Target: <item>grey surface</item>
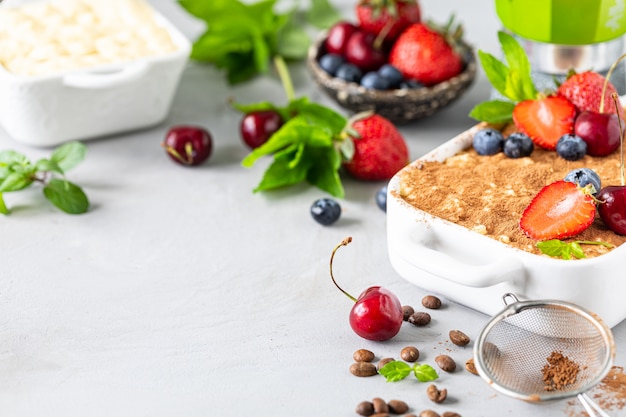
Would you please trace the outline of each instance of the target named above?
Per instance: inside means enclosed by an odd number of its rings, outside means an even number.
[[[88,159],[70,174],[70,178],[84,187],[94,205],[88,215],[66,216],[47,206],[37,189],[5,196],[14,213],[1,221],[0,328],[0,414],[7,416],[189,416],[353,416],[356,403],[375,397],[404,399],[415,413],[430,407],[439,412],[453,410],[464,416],[579,416],[583,408],[574,401],[533,405],[504,397],[462,368],[473,347],[458,348],[448,341],[448,330],[459,329],[475,339],[489,317],[445,300],[443,309],[432,312],[433,322],[421,330],[406,324],[397,337],[387,343],[366,342],[352,333],[347,322],[351,302],[332,286],[327,268],[331,249],[346,236],[353,236],[353,243],[336,255],[335,275],[346,290],[356,295],[370,285],[387,286],[405,303],[419,308],[424,292],[401,279],[389,264],[386,250],[385,215],[376,207],[374,196],[381,184],[347,180],[342,219],[333,227],[322,227],[309,218],[309,205],[323,193],[303,186],[265,195],[250,192],[260,179],[267,160],[248,170],[239,165],[246,152],[238,136],[239,115],[226,104],[230,97],[242,102],[285,99],[276,77],[267,76],[233,89],[225,85],[223,76],[212,68],[191,63],[185,71],[170,117],[159,127],[88,142]],[[425,397],[426,385],[411,379],[387,384],[381,377],[357,378],[348,373],[353,351],[368,347],[379,357],[397,357],[405,345],[416,345],[422,353],[420,362],[433,364],[437,354],[448,354],[458,362],[458,370],[451,374],[441,373],[437,384],[448,389],[449,399],[440,406]],[[474,124],[466,115],[474,104],[489,96],[489,88],[482,73],[467,95],[451,107],[418,124],[402,127],[414,159]],[[491,1],[422,0],[426,16],[442,21],[454,10],[466,26],[468,42],[495,53],[498,24]],[[215,139],[215,152],[207,165],[187,170],[168,161],[160,144],[169,125],[192,122],[208,126]],[[152,1],[192,39],[203,29],[170,0]],[[303,64],[291,67],[297,92],[332,107],[331,102],[314,88]],[[34,158],[47,155],[49,150],[21,146],[0,130],[0,148],[21,150]],[[626,328],[622,323],[614,329],[618,349],[616,364],[623,365]],[[334,1],[348,17],[352,2]],[[612,410],[611,415],[626,415],[626,411]]]

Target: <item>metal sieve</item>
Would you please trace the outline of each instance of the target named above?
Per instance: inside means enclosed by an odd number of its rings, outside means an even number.
[[[609,372],[614,361],[615,348],[612,332],[598,316],[576,305],[556,300],[520,301],[514,294],[508,293],[502,296],[506,308],[490,320],[477,339],[474,348],[474,357],[476,368],[480,376],[496,390],[509,396],[531,402],[566,398],[577,396],[589,415],[595,416],[594,409],[603,417],[609,417],[584,393],[599,383]],[[557,351],[579,367],[574,381],[547,391],[543,371],[548,359]]]

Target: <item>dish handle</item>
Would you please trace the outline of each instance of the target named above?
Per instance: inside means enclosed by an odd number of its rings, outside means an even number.
[[[140,78],[145,75],[149,67],[148,62],[144,61],[138,61],[115,70],[107,71],[99,71],[75,73],[65,75],[62,81],[65,86],[84,89],[102,89],[120,86],[130,83]]]
[[[484,259],[484,253],[485,247],[481,245],[467,245],[460,249],[453,247],[445,242],[437,242],[433,232],[426,227],[420,227],[418,231],[414,230],[406,234],[400,239],[396,240],[396,245],[391,249],[406,261],[412,263],[416,268],[433,275],[463,286],[484,288],[506,282],[519,282],[525,278],[525,267],[518,258],[511,256],[499,256],[494,252],[493,261],[485,262],[468,262],[453,254],[464,251],[463,258],[468,259],[468,250],[471,260],[471,250],[477,250],[484,251],[475,259]],[[397,234],[394,238],[401,237]]]

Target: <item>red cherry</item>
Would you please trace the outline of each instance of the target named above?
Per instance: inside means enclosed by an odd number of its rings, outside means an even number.
[[[370,33],[360,31],[354,33],[348,40],[346,45],[345,56],[346,60],[359,68],[364,73],[371,71],[375,71],[387,62],[387,54],[381,49],[376,47],[375,44],[376,36]]]
[[[248,113],[242,118],[240,126],[240,132],[243,140],[251,149],[255,149],[263,144],[282,126],[283,122],[282,118],[279,113],[273,110],[265,110]]]
[[[613,113],[601,113],[593,111],[583,111],[576,118],[573,132],[587,143],[587,154],[594,156],[606,156],[617,150],[620,144],[620,130],[618,116]]]
[[[610,229],[614,232],[621,235],[626,235],[626,186],[606,186],[597,195],[597,199],[602,202],[598,205],[598,212],[602,220],[606,225]]]
[[[327,37],[325,41],[325,48],[327,53],[333,53],[343,56],[345,53],[347,41],[358,29],[356,26],[351,23],[344,21],[340,21],[334,25],[328,30]]]
[[[168,132],[162,145],[171,159],[179,164],[187,166],[195,166],[200,164],[207,160],[212,152],[212,138],[209,132],[202,127],[181,125],[172,127]]]
[[[352,238],[348,237],[335,247],[332,253],[330,263],[330,272],[331,278],[335,286],[355,303],[350,312],[349,319],[350,326],[356,334],[365,339],[376,341],[382,341],[387,340],[395,336],[399,331],[403,322],[403,316],[402,307],[398,298],[393,293],[386,289],[378,286],[369,287],[356,299],[340,287],[334,279],[332,267],[334,255],[340,246],[345,246],[351,242]]]

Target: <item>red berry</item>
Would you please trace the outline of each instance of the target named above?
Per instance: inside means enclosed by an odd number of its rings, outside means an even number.
[[[618,116],[613,113],[600,113],[596,111],[583,111],[576,119],[573,132],[587,143],[587,154],[594,156],[606,156],[612,153],[619,148],[620,142],[620,130]]]
[[[549,96],[549,97],[532,100],[525,100],[517,103],[513,111],[513,119],[516,126],[519,130],[529,136],[535,144],[549,150],[555,150],[557,142],[564,135],[574,133],[574,125],[576,114],[576,107],[568,100],[559,96]]]
[[[571,101],[576,107],[579,112],[588,111],[601,112],[600,107],[603,99],[602,92],[606,78],[597,72],[591,71],[586,71],[581,73],[577,73],[570,76],[561,84],[557,90],[557,94]],[[623,120],[624,116],[624,109],[620,106],[616,110],[612,97],[613,93],[617,94],[615,87],[608,81],[604,96],[604,104],[602,112],[611,113],[617,113],[619,110],[619,115]]]
[[[594,221],[596,210],[596,204],[588,189],[580,188],[576,183],[560,180],[543,187],[524,211],[519,225],[526,235],[537,240],[561,239],[577,235],[589,227]]]
[[[196,126],[187,126],[181,125],[172,127],[168,132],[162,145],[171,159],[179,164],[187,166],[195,166],[201,164],[209,158],[212,152],[212,138],[210,134],[206,129]]]
[[[355,13],[361,29],[372,33],[378,35],[386,31],[385,40],[390,41],[394,40],[409,26],[414,23],[419,23],[421,19],[421,11],[418,3],[414,0],[404,0],[390,1],[387,3],[393,3],[394,8],[389,8],[387,4],[379,5],[367,0],[362,0],[355,8]]]
[[[381,49],[374,46],[375,35],[366,32],[358,31],[353,34],[348,40],[346,45],[345,56],[346,60],[359,68],[364,73],[376,70],[386,63],[387,59],[386,53]]]
[[[597,199],[602,202],[598,206],[598,212],[602,220],[606,225],[610,229],[614,232],[621,235],[626,235],[626,186],[607,186],[601,190],[597,195]]]
[[[241,119],[240,130],[241,136],[244,142],[252,149],[254,149],[262,145],[282,126],[283,122],[281,115],[277,112],[273,110],[265,110],[248,113]]]
[[[354,33],[358,31],[357,27],[349,22],[341,21],[332,26],[328,31],[326,40],[325,41],[325,46],[326,52],[341,55],[345,55],[346,45],[348,40]]]

